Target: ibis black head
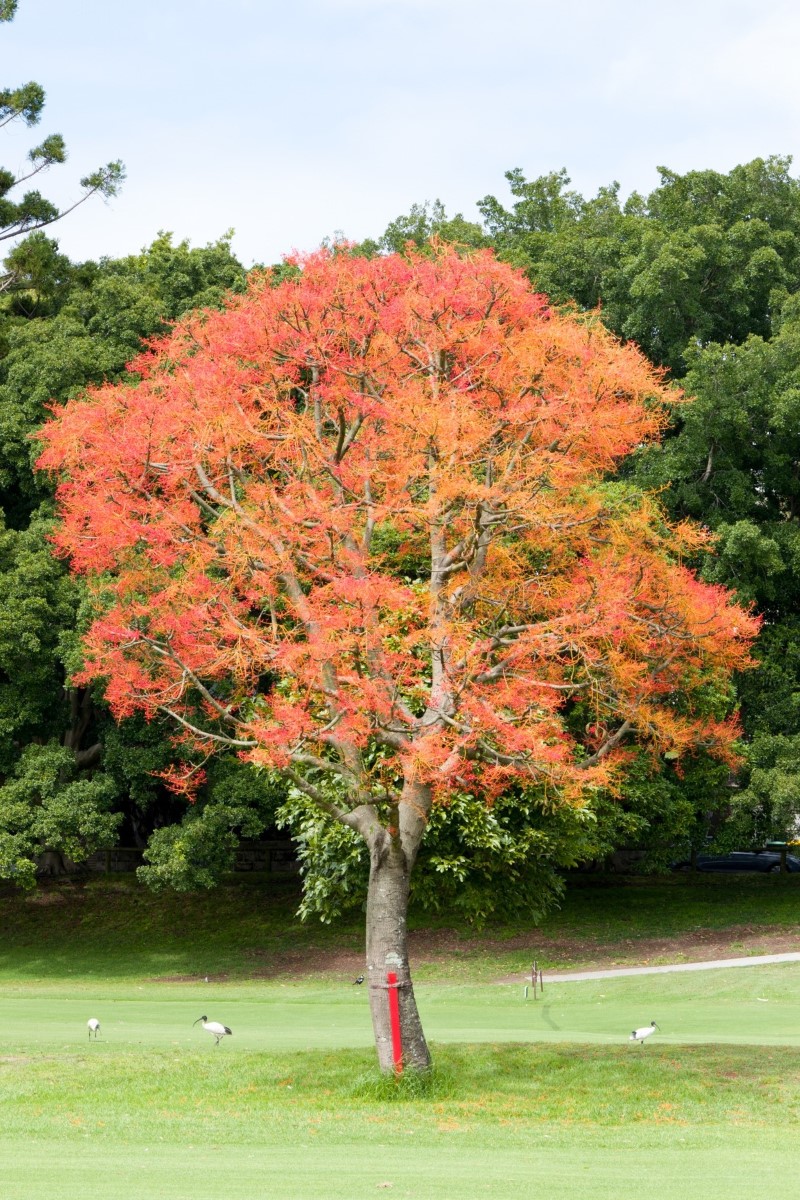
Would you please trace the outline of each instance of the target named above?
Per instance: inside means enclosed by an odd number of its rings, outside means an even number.
[[[201,1022],[205,1023],[208,1019],[206,1015],[203,1015],[194,1022],[193,1024],[197,1024],[197,1023]]]
[[[651,1021],[651,1026],[658,1029],[659,1028],[660,1028],[655,1021]]]

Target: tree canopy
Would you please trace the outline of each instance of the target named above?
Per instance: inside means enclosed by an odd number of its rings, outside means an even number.
[[[410,873],[433,808],[466,791],[490,803],[516,785],[538,788],[549,804],[581,806],[588,789],[612,785],[631,740],[676,759],[699,745],[728,761],[737,729],[727,712],[729,672],[745,666],[757,622],[718,585],[702,583],[679,561],[703,545],[704,534],[688,524],[669,525],[654,499],[608,477],[632,449],[659,437],[671,394],[636,348],[622,346],[594,319],[560,313],[487,250],[462,255],[441,244],[430,253],[367,258],[325,251],[302,260],[289,278],[258,277],[221,311],[190,315],[130,365],[140,382],[108,383],[68,402],[46,429],[39,467],[60,472],[58,547],[89,582],[96,617],[85,639],[82,685],[101,678],[114,713],[166,714],[202,758],[227,745],[255,765],[284,772],[304,798],[363,838],[369,850],[368,967],[374,981],[391,961],[401,971],[403,1011],[411,1062],[428,1062],[406,960],[405,913]],[[382,1004],[372,1013],[382,1063],[388,1040]],[[172,778],[190,791],[199,769]]]

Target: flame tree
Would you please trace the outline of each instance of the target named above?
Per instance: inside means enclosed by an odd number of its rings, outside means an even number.
[[[406,927],[409,879],[432,806],[465,789],[491,800],[515,784],[537,786],[550,803],[582,805],[590,788],[612,784],[632,738],[674,758],[698,745],[727,757],[737,729],[707,699],[725,689],[730,670],[745,665],[755,622],[723,589],[702,584],[680,562],[704,536],[689,525],[669,526],[655,501],[608,479],[624,454],[659,435],[667,389],[638,351],[609,336],[597,319],[556,312],[516,272],[485,251],[467,255],[436,245],[430,253],[365,260],[342,252],[311,254],[280,280],[263,275],[222,311],[189,315],[131,364],[131,381],[94,388],[67,404],[45,430],[40,467],[60,473],[60,549],[89,581],[97,614],[86,636],[83,683],[100,678],[116,715],[166,713],[201,756],[230,745],[254,765],[282,770],[307,799],[363,837],[371,855],[365,951],[379,1064],[391,1066],[385,980],[387,968],[398,972],[406,1062],[421,1069],[430,1063],[408,965]],[[190,792],[197,775],[172,782]],[[592,714],[575,733],[575,712]]]

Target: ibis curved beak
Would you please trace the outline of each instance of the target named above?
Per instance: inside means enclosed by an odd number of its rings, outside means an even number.
[[[194,1025],[205,1020],[206,1018],[202,1016],[196,1020],[193,1024]]]

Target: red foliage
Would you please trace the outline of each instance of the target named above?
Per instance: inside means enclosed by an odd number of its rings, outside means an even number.
[[[99,614],[88,635],[83,682],[102,676],[115,713],[169,711],[203,749],[230,738],[251,761],[291,767],[308,783],[317,771],[333,771],[355,804],[421,785],[431,794],[467,785],[492,796],[517,778],[550,781],[567,797],[611,776],[630,733],[659,750],[683,751],[701,745],[726,756],[737,728],[712,716],[708,696],[745,664],[757,622],[721,589],[703,585],[680,562],[703,538],[692,527],[670,527],[655,501],[606,480],[624,456],[661,433],[667,389],[635,347],[620,345],[595,318],[556,313],[514,271],[483,252],[464,257],[442,247],[432,255],[365,259],[322,251],[303,260],[297,277],[274,285],[267,273],[221,311],[190,315],[131,365],[139,380],[94,388],[68,404],[46,428],[40,466],[61,473],[58,546],[90,580]],[[576,742],[567,713],[580,700],[593,714],[588,745]]]

